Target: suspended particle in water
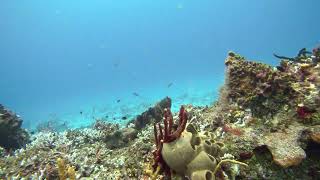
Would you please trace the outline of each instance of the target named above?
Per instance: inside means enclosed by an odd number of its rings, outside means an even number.
[[[61,10],[57,9],[55,11],[56,16],[57,15],[61,14]]]
[[[182,3],[180,3],[177,5],[177,9],[183,9],[184,7]]]
[[[90,69],[93,67],[93,64],[89,63],[88,65],[87,63],[87,68]]]

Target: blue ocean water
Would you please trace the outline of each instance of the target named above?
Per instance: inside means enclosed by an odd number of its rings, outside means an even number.
[[[310,49],[320,43],[319,26],[320,15],[318,11],[320,1],[314,0],[301,1],[295,0],[242,1],[220,0],[163,0],[159,1],[141,0],[75,0],[65,1],[61,0],[51,1],[31,0],[25,1],[5,0],[0,3],[0,75],[1,79],[0,92],[0,102],[18,113],[24,120],[23,127],[34,128],[40,123],[50,120],[67,123],[69,127],[75,128],[89,125],[97,118],[104,117],[110,121],[126,124],[120,117],[126,116],[133,117],[166,96],[173,97],[174,111],[182,104],[191,103],[197,105],[209,105],[218,97],[218,90],[224,79],[224,59],[230,49],[252,59],[258,60],[274,65],[279,61],[272,56],[274,52],[293,57],[301,47],[305,47]]]

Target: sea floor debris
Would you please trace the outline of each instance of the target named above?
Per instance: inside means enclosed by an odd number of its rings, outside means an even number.
[[[146,179],[177,179],[182,176],[188,176],[194,179],[314,179],[320,178],[320,78],[319,74],[320,64],[314,59],[319,59],[319,51],[314,50],[312,55],[301,56],[299,61],[281,60],[279,67],[274,67],[253,61],[249,61],[236,53],[230,52],[226,60],[226,77],[225,84],[221,89],[219,99],[210,106],[204,107],[197,107],[190,105],[185,105],[182,112],[187,111],[187,116],[180,113],[169,113],[172,100],[168,97],[133,120],[124,128],[102,121],[98,121],[90,128],[78,129],[61,132],[41,132],[31,135],[30,142],[23,147],[10,152],[5,147],[0,149],[0,179]],[[182,144],[194,150],[186,153],[184,148],[180,153],[190,154],[183,158],[178,156],[171,157],[178,144]],[[163,128],[158,125],[154,128],[154,123],[162,124],[167,123]],[[198,161],[196,166],[191,166],[194,160]],[[199,167],[202,162],[207,162],[206,166]],[[161,156],[162,160],[154,161]],[[209,156],[208,161],[202,160]],[[160,151],[155,155],[154,150]]]

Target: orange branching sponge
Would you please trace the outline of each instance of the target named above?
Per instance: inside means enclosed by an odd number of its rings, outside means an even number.
[[[67,172],[69,179],[70,180],[76,180],[75,174],[75,170],[73,166],[69,166]]]
[[[76,180],[75,174],[75,170],[73,166],[66,166],[65,162],[62,158],[58,158],[57,161],[57,165],[59,177],[59,180],[66,180],[68,176],[69,180]]]

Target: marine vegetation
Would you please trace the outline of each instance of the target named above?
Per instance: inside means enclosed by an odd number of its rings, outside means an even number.
[[[151,179],[179,179],[188,178],[193,180],[232,179],[319,179],[320,175],[320,60],[320,50],[318,46],[311,53],[298,53],[299,60],[282,57],[279,65],[275,67],[251,60],[233,52],[229,52],[225,61],[226,69],[225,84],[221,87],[219,99],[209,106],[201,107],[190,104],[183,105],[178,112],[171,112],[171,100],[168,96],[133,119],[124,127],[101,120],[94,122],[92,126],[80,129],[71,129],[62,132],[44,131],[30,135],[30,140],[28,144],[28,133],[21,128],[22,120],[12,112],[0,106],[1,147],[0,152],[0,179]],[[3,137],[11,138],[10,145]]]

